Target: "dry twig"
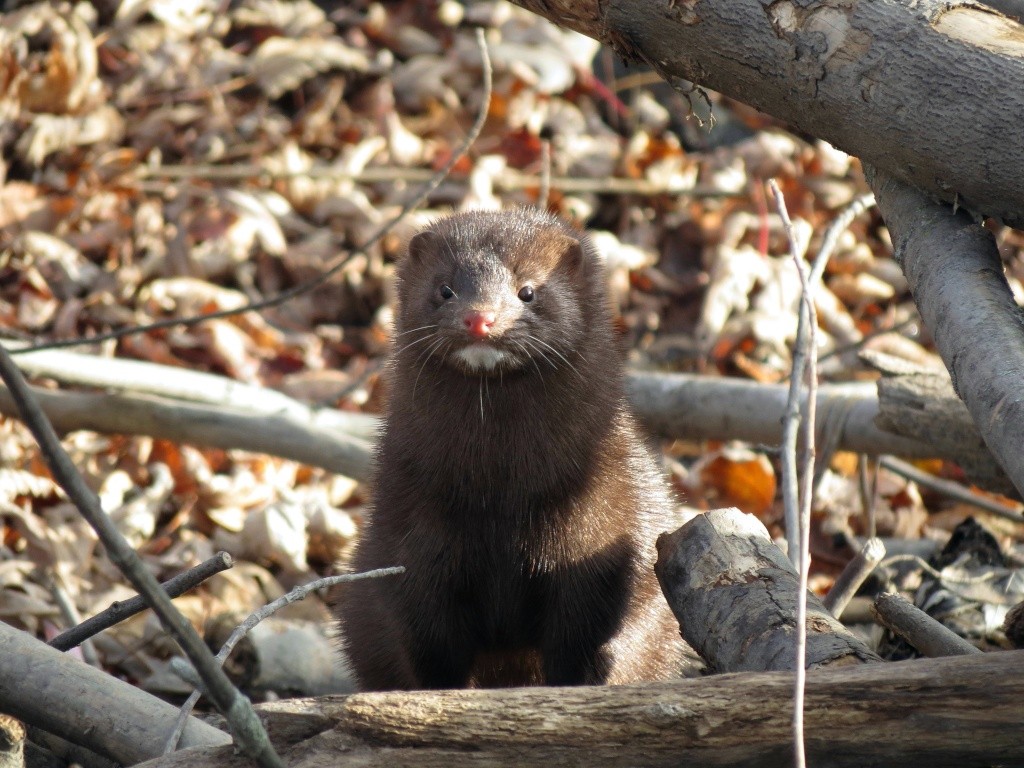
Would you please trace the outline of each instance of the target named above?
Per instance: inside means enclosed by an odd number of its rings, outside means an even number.
[[[929,657],[937,657],[978,654],[983,652],[899,595],[887,593],[877,596],[872,611],[878,622],[905,640],[923,655]]]
[[[54,637],[48,644],[59,651],[66,651],[77,646],[85,640],[125,620],[149,607],[145,600],[139,595],[126,600],[114,602],[102,612]],[[173,599],[197,586],[210,577],[232,567],[234,561],[227,552],[221,551],[199,565],[172,578],[161,585],[169,597]]]

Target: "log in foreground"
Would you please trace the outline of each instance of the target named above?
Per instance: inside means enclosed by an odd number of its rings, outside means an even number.
[[[260,710],[271,734],[278,732],[277,721],[329,719],[336,726],[280,752],[291,768],[366,766],[458,768],[462,766],[535,766],[545,768],[588,765],[657,767],[682,765],[764,767],[791,764],[792,672],[731,674],[639,686],[559,688],[358,694],[342,698],[281,702]],[[966,765],[1024,765],[1024,709],[1019,692],[1024,681],[1024,650],[973,656],[814,669],[808,672],[805,716],[808,764],[840,768],[869,765],[899,765],[903,768],[961,768]],[[190,750],[143,764],[148,768],[239,768],[247,764],[228,749]]]
[[[714,670],[724,672],[793,669],[795,661],[795,639],[799,577],[790,561],[772,540],[759,519],[729,507],[697,516],[674,533],[658,537],[658,559],[655,569],[667,599],[679,623],[684,638]],[[879,657],[831,615],[814,594],[807,592],[807,667],[880,661]]]
[[[27,634],[0,622],[0,711],[17,717],[26,724],[38,727],[128,766],[161,754],[177,713],[176,708],[135,687],[104,673],[50,647]],[[183,743],[190,746],[231,743],[231,736],[191,717],[183,735]]]

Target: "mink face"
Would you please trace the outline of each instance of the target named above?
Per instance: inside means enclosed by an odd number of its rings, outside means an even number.
[[[625,406],[620,356],[613,335],[602,264],[582,234],[546,213],[524,210],[460,213],[439,221],[412,239],[407,257],[400,263],[395,345],[389,371],[388,410],[378,448],[372,510],[362,529],[351,568],[358,571],[397,564],[407,569],[401,577],[345,584],[336,611],[347,653],[361,688],[370,690],[540,684],[617,683],[665,678],[681,671],[684,645],[653,573],[654,542],[659,532],[672,528],[673,505],[660,471]]]
[[[596,258],[570,229],[555,219],[521,211],[499,213],[477,212],[443,220],[411,239],[408,256],[399,269],[399,310],[397,318],[397,364],[422,364],[434,358],[455,369],[472,376],[495,376],[527,367],[568,361],[586,334],[581,306],[593,281],[601,279]]]

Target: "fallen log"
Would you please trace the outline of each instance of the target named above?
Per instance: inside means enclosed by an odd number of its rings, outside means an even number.
[[[714,510],[698,516],[672,534],[663,534],[657,541],[658,559],[655,567],[662,589],[681,627],[683,637],[714,670],[722,672],[794,669],[795,658],[796,614],[800,579],[789,559],[771,539],[763,524],[754,516],[729,508]],[[836,620],[815,595],[807,593],[807,668],[881,660],[866,645]]]
[[[762,767],[788,765],[791,757],[792,672],[730,674],[638,686],[381,693],[280,702],[260,709],[272,737],[319,722],[321,733],[286,747],[276,743],[289,766],[305,768],[391,767],[446,768],[510,765],[550,768],[590,765],[652,768],[685,765]],[[808,764],[841,768],[869,765],[898,765],[908,768],[960,768],[965,765],[1024,764],[1024,709],[1019,692],[1024,678],[1024,650],[970,656],[813,669],[808,672],[805,723]],[[192,749],[142,764],[147,768],[238,768],[249,765],[228,748]]]

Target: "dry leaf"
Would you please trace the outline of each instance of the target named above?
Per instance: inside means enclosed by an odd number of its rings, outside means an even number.
[[[347,45],[338,39],[299,40],[280,37],[272,37],[264,42],[249,59],[251,73],[259,85],[270,98],[276,99],[318,74],[334,69],[364,72],[369,68],[369,61],[364,53]]]

